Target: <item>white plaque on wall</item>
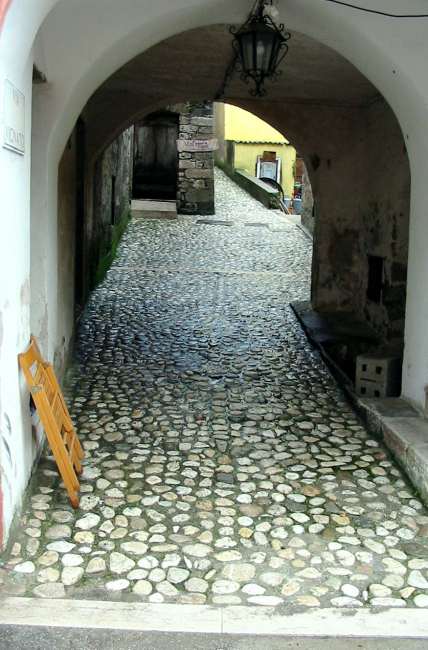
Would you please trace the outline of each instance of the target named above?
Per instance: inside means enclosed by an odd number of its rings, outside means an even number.
[[[23,155],[25,151],[25,97],[10,81],[6,80],[4,87],[4,123],[3,146],[19,154]]]
[[[180,138],[177,142],[177,147],[179,152],[208,152],[215,151],[218,147],[218,139],[209,139],[205,140],[199,139],[191,139],[185,140]]]

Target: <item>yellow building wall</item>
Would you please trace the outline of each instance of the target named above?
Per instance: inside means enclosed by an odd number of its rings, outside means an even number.
[[[235,154],[234,165],[235,169],[242,169],[255,177],[257,157],[263,155],[263,151],[274,151],[281,160],[281,184],[286,195],[292,196],[294,188],[294,169],[296,157],[296,151],[289,143],[285,136],[255,115],[238,107],[228,104],[217,104],[215,108],[217,135],[223,147],[219,154],[220,159],[225,160],[225,142],[230,141],[235,142]]]
[[[296,159],[296,150],[291,146],[286,144],[282,145],[277,145],[265,143],[261,144],[253,144],[235,143],[235,156],[234,165],[235,169],[242,169],[254,176],[256,175],[256,164],[258,155],[262,156],[264,151],[275,151],[278,158],[281,158],[281,178],[280,182],[284,190],[285,195],[292,196],[294,187],[294,167]]]
[[[228,104],[224,104],[224,136],[225,140],[279,143],[288,143],[284,135],[256,116],[238,107]]]

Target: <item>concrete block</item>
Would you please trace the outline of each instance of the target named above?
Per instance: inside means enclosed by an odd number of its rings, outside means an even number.
[[[196,161],[194,160],[189,160],[179,158],[179,169],[185,169],[183,170],[194,169],[196,166]]]
[[[366,411],[372,412],[378,419],[383,418],[419,418],[420,416],[419,412],[407,402],[401,398],[393,397],[389,397],[384,399],[372,399],[368,398],[359,400],[360,406]]]
[[[404,463],[407,451],[410,446],[416,447],[421,445],[428,444],[428,422],[416,417],[406,418],[384,418],[382,423],[383,435],[385,443],[391,451]]]
[[[213,169],[208,169],[198,168],[190,169],[190,168],[186,170],[185,174],[187,178],[199,179],[212,178],[213,178]]]
[[[373,380],[369,380],[358,378],[356,381],[356,390],[357,394],[365,397],[374,398],[386,398],[386,388],[382,382],[377,382]]]
[[[358,355],[356,362],[356,390],[358,394],[367,397],[382,397],[395,396],[399,395],[400,389],[401,359],[396,357],[376,355]]]
[[[193,189],[186,192],[186,201],[190,203],[197,203],[201,202],[202,203],[207,201],[211,199],[211,195],[210,191],[204,188],[198,189]]]
[[[407,465],[406,469],[413,483],[417,489],[426,504],[428,501],[428,443],[415,447],[409,446],[407,453]]]
[[[190,121],[192,125],[204,127],[213,127],[214,122],[212,117],[192,117]]]
[[[180,128],[181,132],[185,135],[182,136],[180,133],[180,137],[186,137],[186,134],[191,133],[195,133],[198,131],[197,127],[192,124],[187,124],[189,125],[182,125]]]
[[[397,417],[395,418],[382,418],[382,427],[385,445],[389,448],[408,475],[414,485],[426,503],[428,500],[428,421],[418,417]]]
[[[197,189],[207,189],[205,181],[202,179],[194,179],[193,182],[193,187]]]

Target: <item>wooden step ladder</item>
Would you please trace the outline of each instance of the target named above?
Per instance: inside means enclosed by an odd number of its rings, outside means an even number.
[[[29,346],[26,352],[18,355],[19,362],[38,413],[48,441],[73,507],[78,509],[80,486],[78,476],[82,471],[81,462],[85,456],[73,424],[52,365],[44,361],[35,338],[31,337]]]

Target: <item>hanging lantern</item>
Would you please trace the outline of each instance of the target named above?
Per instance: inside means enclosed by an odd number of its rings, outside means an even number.
[[[242,77],[245,82],[254,81],[255,87],[249,92],[254,96],[263,96],[267,94],[264,85],[265,79],[273,79],[279,75],[278,68],[288,51],[287,42],[291,36],[283,24],[276,25],[271,16],[266,10],[266,2],[262,0],[254,12],[245,23],[238,29],[231,26],[230,30],[234,37],[233,45],[239,60],[242,70]]]

